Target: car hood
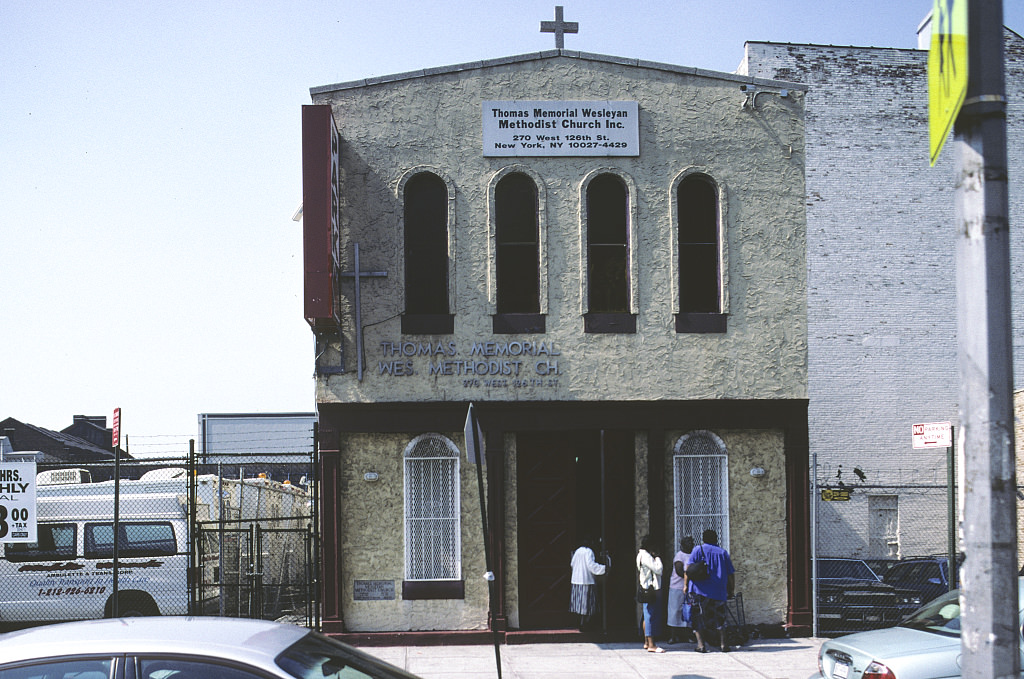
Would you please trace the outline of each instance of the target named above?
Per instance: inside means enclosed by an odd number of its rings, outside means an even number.
[[[834,579],[820,580],[818,586],[819,590],[830,589],[876,589],[888,591],[894,590],[892,586],[879,581],[866,580],[850,578],[832,578]]]

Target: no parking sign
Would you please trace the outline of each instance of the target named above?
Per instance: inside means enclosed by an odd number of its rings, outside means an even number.
[[[0,543],[16,542],[21,543],[33,543],[37,541],[36,502],[36,462],[0,462]]]

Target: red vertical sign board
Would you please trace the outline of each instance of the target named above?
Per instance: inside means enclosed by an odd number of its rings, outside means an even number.
[[[330,105],[303,105],[302,110],[303,219],[304,275],[304,316],[310,324],[315,326],[325,321],[335,321],[334,286],[340,253],[336,250],[340,245],[340,221],[341,217],[339,186],[340,158],[340,139]]]
[[[120,434],[120,430],[121,408],[115,408],[113,412],[112,448],[116,448],[119,446]]]

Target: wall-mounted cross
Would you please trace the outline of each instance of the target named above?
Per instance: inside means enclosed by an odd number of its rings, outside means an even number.
[[[355,282],[355,332],[358,374],[358,381],[362,381],[364,369],[364,361],[362,345],[361,300],[361,279],[369,277],[386,277],[388,273],[381,271],[361,271],[360,264],[359,243],[354,243],[354,264],[355,270],[350,272],[340,272],[341,277],[353,278]]]
[[[556,49],[564,49],[564,34],[569,33],[576,34],[579,30],[579,26],[578,22],[565,22],[563,19],[563,6],[555,6],[555,21],[541,21],[540,26],[540,32],[554,33],[555,37]]]

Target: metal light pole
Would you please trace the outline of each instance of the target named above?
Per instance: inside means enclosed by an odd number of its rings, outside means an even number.
[[[1006,131],[1002,0],[973,0],[968,3],[968,88],[956,125],[957,167],[956,211],[957,241],[956,252],[961,422],[964,434],[964,476],[965,480],[964,529],[966,559],[962,570],[962,625],[963,677],[977,678],[1017,677],[1019,672],[1014,425],[1012,395],[1013,388]]]

